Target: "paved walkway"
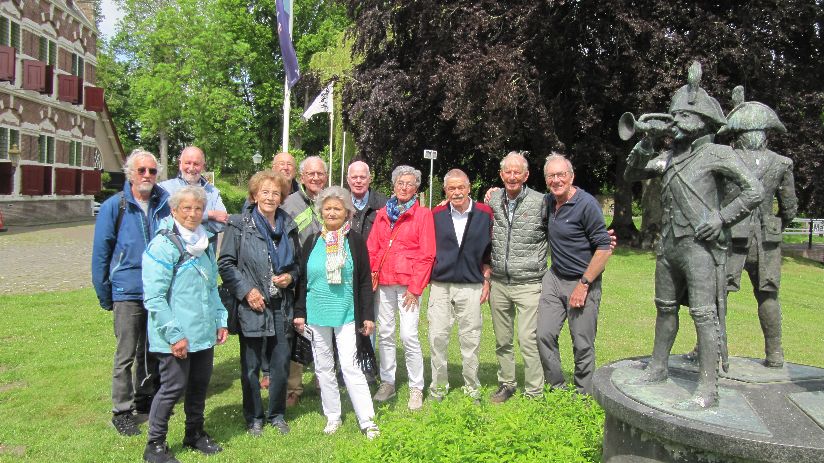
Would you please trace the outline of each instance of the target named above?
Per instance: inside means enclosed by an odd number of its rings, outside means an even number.
[[[47,291],[78,289],[91,286],[90,262],[94,228],[93,221],[33,227],[9,227],[9,231],[0,233],[0,294],[23,294]]]

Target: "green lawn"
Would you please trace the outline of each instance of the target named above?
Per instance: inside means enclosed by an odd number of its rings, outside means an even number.
[[[214,373],[207,405],[207,428],[226,450],[208,462],[284,461],[301,462],[347,461],[349,453],[378,452],[392,461],[451,461],[446,457],[434,458],[424,454],[449,445],[449,455],[466,455],[461,461],[500,461],[508,458],[476,447],[487,446],[519,448],[543,436],[542,448],[553,446],[554,461],[597,461],[602,416],[598,407],[569,395],[548,394],[547,398],[536,402],[518,398],[500,407],[485,402],[478,408],[461,399],[459,354],[454,337],[450,352],[452,393],[444,404],[425,403],[424,411],[414,414],[404,410],[408,390],[402,385],[396,402],[378,410],[378,420],[385,434],[375,442],[366,442],[357,430],[356,420],[344,393],[344,427],[332,438],[321,434],[325,422],[318,397],[307,372],[305,401],[286,415],[294,431],[286,437],[269,431],[260,440],[246,436],[242,417],[237,339],[231,338],[227,345],[217,348]],[[98,308],[91,289],[22,296],[0,296],[0,312],[4,321],[0,327],[0,461],[140,461],[146,434],[132,438],[121,438],[110,426],[110,376],[113,345],[111,314]],[[599,365],[630,356],[648,355],[651,350],[655,311],[653,301],[654,254],[619,248],[610,261],[605,279],[597,348]],[[824,351],[820,345],[822,265],[799,259],[785,259],[782,290],[786,360],[824,367]],[[748,286],[730,297],[728,325],[731,355],[761,357],[762,346],[755,305]],[[486,306],[480,373],[488,393],[496,386],[494,340]],[[182,462],[206,461],[194,453],[182,451],[183,411],[180,405],[170,424],[169,442]],[[682,310],[682,331],[673,352],[686,352],[694,342],[694,332],[686,310]],[[577,440],[547,430],[567,428],[571,420],[591,434],[585,440]],[[565,336],[562,345],[567,376],[572,365],[570,341]],[[400,356],[398,384],[405,383],[405,370]],[[428,347],[424,340],[426,376],[429,380]],[[528,452],[510,461],[530,461]],[[580,456],[578,450],[586,445],[594,448]],[[422,339],[426,340],[426,326],[421,323]]]

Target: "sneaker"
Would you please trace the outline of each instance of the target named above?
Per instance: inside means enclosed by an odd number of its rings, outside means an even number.
[[[247,427],[247,431],[251,436],[256,437],[261,437],[263,433],[263,422],[257,420],[250,423]]]
[[[369,427],[362,430],[363,434],[365,435],[368,440],[372,440],[380,436],[380,432],[378,428],[378,427],[373,425]]]
[[[195,450],[205,455],[212,455],[220,452],[223,450],[206,432],[200,431],[190,436],[187,436],[183,441],[183,447]]]
[[[116,429],[118,433],[124,436],[132,436],[139,435],[141,432],[135,419],[135,418],[131,412],[127,412],[125,413],[115,414],[111,420],[112,426]]]
[[[276,418],[274,421],[270,421],[269,425],[277,429],[281,434],[285,435],[290,432],[290,428],[283,418]]]
[[[342,423],[340,420],[328,420],[327,424],[323,431],[325,435],[331,435],[337,432],[337,430],[341,427]]]
[[[514,394],[516,390],[515,387],[501,384],[496,392],[490,396],[490,402],[495,403],[501,403],[505,402],[511,398]]]
[[[145,448],[143,457],[145,462],[150,463],[180,463],[174,457],[165,441],[150,441]]]
[[[423,397],[422,390],[418,388],[410,388],[409,394],[408,405],[409,410],[414,411],[421,410],[423,403]]]
[[[287,396],[286,401],[286,407],[288,408],[292,408],[298,405],[300,401],[300,396],[294,392],[290,392]]]
[[[380,384],[373,398],[377,402],[385,402],[392,398],[396,395],[395,387],[393,383],[385,382]]]

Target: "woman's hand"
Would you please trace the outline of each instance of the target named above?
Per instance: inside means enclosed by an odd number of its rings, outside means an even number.
[[[418,297],[412,294],[408,289],[404,295],[404,299],[402,305],[403,308],[408,311],[412,311],[417,310],[418,306]]]
[[[184,338],[179,341],[173,344],[171,348],[172,353],[176,358],[183,359],[187,358],[188,348],[188,342],[186,338]]]
[[[256,288],[252,288],[246,296],[246,300],[251,309],[258,312],[263,312],[265,305],[265,300],[261,294]]]
[[[273,276],[272,281],[277,287],[282,288],[286,288],[293,282],[291,274],[287,273],[282,274]]]
[[[226,328],[218,328],[217,333],[217,345],[221,345],[225,343],[228,338],[228,329]]]
[[[305,318],[294,318],[293,320],[293,324],[294,328],[297,332],[301,334],[304,332],[305,322]]]
[[[370,336],[374,331],[375,327],[375,325],[373,321],[365,320],[362,325],[361,329],[359,331],[362,335],[366,336]]]

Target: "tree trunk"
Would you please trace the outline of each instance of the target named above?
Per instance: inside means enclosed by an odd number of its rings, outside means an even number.
[[[633,221],[632,212],[632,183],[625,180],[623,174],[626,167],[626,158],[619,155],[616,164],[615,188],[614,197],[614,211],[613,220],[609,227],[614,230],[620,244],[629,244],[634,243],[638,235],[638,231]]]
[[[160,162],[161,168],[158,174],[158,181],[162,181],[168,179],[168,135],[166,129],[160,129],[158,133],[159,139],[159,148]]]

